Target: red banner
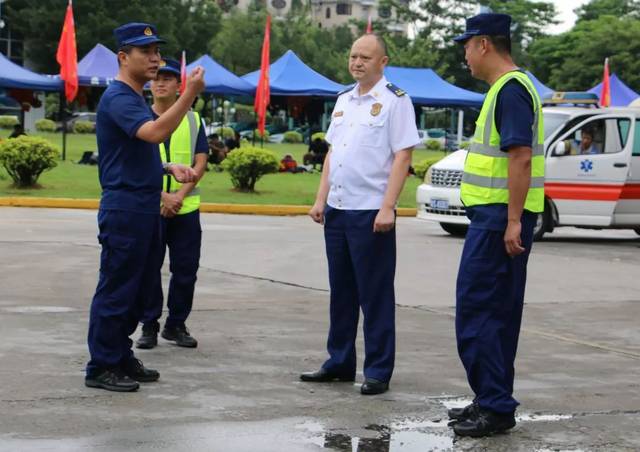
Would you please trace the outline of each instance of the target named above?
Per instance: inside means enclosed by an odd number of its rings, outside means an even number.
[[[76,36],[72,5],[70,0],[67,8],[62,31],[56,55],[56,59],[60,66],[60,77],[65,83],[65,95],[68,102],[72,102],[75,98],[78,92],[79,81],[78,83]]]
[[[266,109],[270,102],[270,94],[269,71],[270,64],[269,60],[270,48],[270,25],[271,21],[270,16],[267,16],[262,50],[260,76],[256,91],[255,98],[254,109],[258,118],[258,125],[257,127],[261,135],[264,135],[266,116]]]
[[[600,106],[605,107],[609,107],[611,102],[610,84],[609,69],[608,58],[606,58],[604,65],[603,80],[601,89],[600,100]]]

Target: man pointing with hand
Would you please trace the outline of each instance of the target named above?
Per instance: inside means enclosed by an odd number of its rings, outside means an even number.
[[[159,44],[165,42],[158,37],[155,26],[144,23],[130,23],[113,30],[118,43],[119,72],[115,81],[105,91],[98,106],[96,131],[99,157],[99,176],[102,192],[98,220],[101,251],[99,280],[91,307],[88,343],[91,359],[87,365],[85,382],[86,386],[124,392],[137,390],[140,382],[156,381],[160,376],[157,371],[146,368],[133,354],[129,337],[135,330],[144,307],[146,293],[152,286],[159,266],[160,199],[163,172],[168,172],[181,182],[193,182],[197,175],[189,166],[161,163],[158,145],[168,139],[180,123],[198,94],[204,89],[203,68],[197,68],[188,77],[185,92],[174,105],[155,120],[142,94],[144,85],[156,77],[160,62]]]

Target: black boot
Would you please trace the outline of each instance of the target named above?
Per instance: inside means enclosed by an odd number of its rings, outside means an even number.
[[[127,376],[133,380],[140,382],[153,382],[158,380],[160,375],[158,371],[156,370],[146,368],[143,364],[142,361],[134,357],[133,357],[121,365],[122,370]]]
[[[157,346],[157,337],[159,328],[157,324],[155,325],[150,325],[144,324],[142,328],[142,333],[140,337],[136,342],[136,347],[140,349],[151,349]]]
[[[176,326],[165,326],[162,331],[161,336],[165,339],[169,341],[175,342],[175,344],[181,347],[193,348],[197,347],[198,343],[197,340],[190,335],[188,330],[185,325],[180,325]]]
[[[478,408],[471,418],[457,422],[453,426],[454,432],[458,435],[462,436],[479,437],[491,436],[496,433],[502,433],[514,427],[516,424],[514,413],[505,414],[494,412],[480,408]]]
[[[450,420],[457,421],[462,421],[466,420],[470,418],[474,415],[478,408],[477,402],[472,402],[472,403],[462,408],[452,408],[448,410],[448,416]]]
[[[85,377],[85,384],[87,387],[104,389],[109,391],[122,392],[129,392],[136,391],[139,387],[138,383],[126,375],[124,373],[121,369],[114,369],[112,370],[107,369],[100,371],[98,371],[93,375]]]

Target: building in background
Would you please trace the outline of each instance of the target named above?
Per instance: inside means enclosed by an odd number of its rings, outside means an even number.
[[[309,13],[314,24],[321,28],[328,28],[348,24],[351,19],[366,22],[370,16],[374,24],[381,19],[387,21],[387,28],[391,31],[407,35],[409,24],[393,20],[395,13],[388,7],[379,6],[378,0],[298,0],[309,4]],[[284,18],[290,11],[295,0],[259,0],[264,2],[268,10],[274,18]],[[248,9],[256,0],[221,0],[227,8],[231,4],[244,11]],[[405,3],[409,0],[400,0]]]

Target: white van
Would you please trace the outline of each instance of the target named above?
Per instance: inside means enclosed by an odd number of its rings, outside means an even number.
[[[608,228],[633,229],[640,235],[640,108],[595,108],[555,106],[543,108],[545,127],[545,160],[546,164],[545,195],[545,211],[539,215],[535,233],[536,240],[560,225],[596,229]],[[444,158],[429,169],[422,184],[417,189],[417,218],[438,222],[444,230],[454,235],[465,235],[469,222],[460,198],[460,185],[467,151],[459,150]],[[590,154],[580,154],[580,144],[583,131],[588,131],[594,136]]]

